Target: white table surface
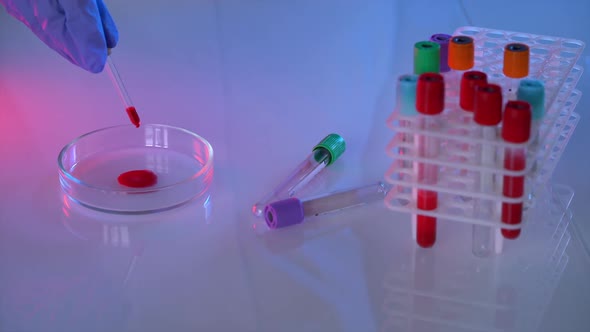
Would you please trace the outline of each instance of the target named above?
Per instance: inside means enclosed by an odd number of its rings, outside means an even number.
[[[454,327],[432,321],[405,324],[412,318],[388,314],[387,277],[405,267],[404,262],[414,249],[407,216],[392,213],[379,205],[325,218],[290,231],[271,234],[254,228],[249,206],[307,154],[309,148],[329,132],[339,132],[348,141],[348,151],[323,179],[323,191],[380,180],[389,163],[383,149],[391,135],[384,123],[394,104],[393,80],[411,69],[412,43],[438,32],[450,33],[460,26],[468,25],[567,37],[590,41],[590,1],[465,1],[464,9],[458,1],[267,1],[196,1],[107,1],[120,30],[121,40],[113,55],[144,122],[181,126],[208,138],[215,150],[215,178],[210,205],[195,204],[153,217],[150,223],[126,222],[74,208],[59,196],[56,158],[61,148],[73,138],[98,128],[127,122],[107,74],[92,75],[74,67],[43,45],[26,27],[0,10],[0,331],[356,331],[513,331],[516,325],[499,325],[477,330],[476,324]],[[590,330],[588,274],[590,267],[576,237],[567,249],[569,261],[539,319],[531,325],[542,331],[586,331]],[[585,114],[590,99],[585,95],[576,110],[583,117],[558,167],[553,180],[570,186],[576,193],[571,209],[582,236],[590,240],[590,181],[585,172],[590,166],[587,150],[590,126]],[[586,73],[577,87],[587,93],[590,81]],[[439,254],[452,238],[441,236]],[[580,61],[590,69],[588,48]],[[426,308],[418,306],[414,312],[417,316]],[[392,320],[405,322],[395,329]],[[482,277],[474,271],[470,281]],[[435,280],[444,280],[445,275],[434,275]]]

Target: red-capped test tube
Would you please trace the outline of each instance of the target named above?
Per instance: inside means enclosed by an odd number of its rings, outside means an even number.
[[[474,137],[475,134],[473,125],[475,98],[476,88],[487,84],[487,77],[486,73],[479,71],[468,71],[463,73],[460,85],[460,93],[459,104],[461,111],[459,121],[461,128],[456,134],[464,139],[467,137]],[[468,162],[468,158],[470,147],[470,143],[463,143],[459,145],[457,153],[461,155],[460,162]],[[462,169],[462,174],[466,175],[467,171]]]
[[[488,82],[487,74],[483,72],[479,71],[468,71],[462,74],[460,89],[460,100],[459,104],[462,111],[464,111],[462,117],[463,123],[471,124],[474,116],[475,102],[476,88],[479,86],[485,86]]]
[[[416,94],[416,109],[420,113],[419,126],[421,130],[431,132],[439,130],[441,123],[440,116],[444,109],[445,95],[445,83],[442,75],[434,73],[425,73],[419,76]],[[417,219],[416,232],[416,242],[422,247],[432,247],[436,241],[436,218],[418,214]],[[418,156],[422,158],[431,159],[435,159],[439,157],[440,142],[438,138],[425,134],[417,134],[418,142]],[[438,165],[431,162],[419,162],[417,178],[418,185],[436,185],[438,181]],[[438,195],[436,191],[422,189],[418,189],[417,194],[416,206],[418,210],[431,211],[437,209],[438,201]]]
[[[499,85],[491,84],[476,87],[474,102],[474,121],[477,126],[477,137],[486,141],[478,151],[478,161],[481,166],[494,168],[497,164],[497,160],[496,145],[487,143],[488,142],[496,142],[499,138],[499,125],[502,119],[502,111],[503,107],[502,94],[502,89]],[[484,257],[491,254],[494,235],[493,229],[491,227],[479,225],[473,225],[472,244],[472,251],[475,256]],[[497,187],[493,171],[485,171],[481,170],[477,183],[478,191],[485,194],[493,194],[497,192]],[[478,218],[483,219],[490,220],[494,219],[496,208],[496,202],[486,199],[477,199],[475,203],[475,213]]]
[[[506,143],[521,144],[526,143],[530,137],[531,126],[532,118],[531,107],[529,103],[524,101],[509,101],[506,105],[503,117],[502,126],[502,138]],[[513,147],[506,147],[504,154],[504,169],[511,171],[523,171],[526,167],[526,145],[518,145]],[[503,181],[503,195],[508,198],[520,198],[524,195],[525,189],[525,175],[517,176],[505,175]],[[503,224],[516,225],[522,223],[523,207],[523,203],[513,203],[503,202],[501,219]],[[508,239],[517,239],[521,232],[521,229],[507,229],[503,228],[501,232],[504,237]]]

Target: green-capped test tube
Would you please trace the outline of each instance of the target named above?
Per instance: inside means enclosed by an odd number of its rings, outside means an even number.
[[[440,57],[441,47],[438,43],[431,41],[421,41],[414,44],[414,75],[420,75],[424,73],[440,73]]]
[[[323,139],[313,147],[312,151],[305,160],[300,163],[277,187],[266,195],[252,206],[252,213],[258,217],[262,217],[266,206],[270,203],[292,197],[326,167],[333,164],[346,150],[346,145],[344,140],[340,135],[332,133]]]

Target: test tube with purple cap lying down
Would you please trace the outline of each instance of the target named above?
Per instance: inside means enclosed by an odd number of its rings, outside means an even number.
[[[318,216],[336,212],[353,207],[366,205],[384,199],[390,189],[389,185],[382,182],[378,182],[373,184],[330,193],[314,198],[303,200],[294,197],[270,203],[265,207],[264,214],[265,221],[269,228],[274,229],[282,228],[302,223],[306,218]]]

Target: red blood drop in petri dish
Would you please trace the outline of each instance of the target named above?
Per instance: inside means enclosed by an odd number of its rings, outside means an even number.
[[[138,188],[144,188],[152,186],[157,183],[157,175],[153,172],[149,170],[134,170],[126,172],[120,174],[117,179],[120,184],[127,187]]]

